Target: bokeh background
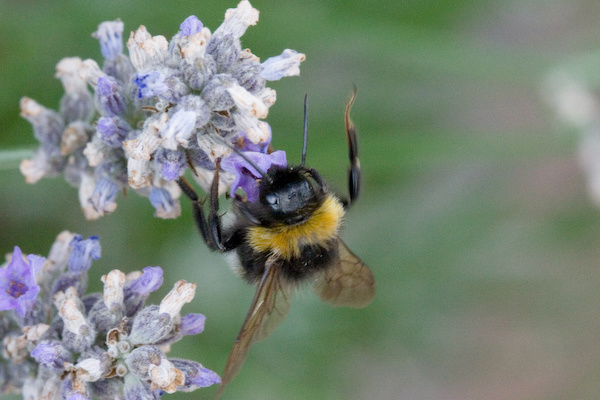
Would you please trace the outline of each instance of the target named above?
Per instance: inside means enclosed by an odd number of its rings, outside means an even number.
[[[360,91],[352,113],[359,130],[364,181],[363,197],[349,213],[342,238],[374,271],[379,289],[374,302],[364,310],[334,309],[318,301],[308,288],[297,295],[287,319],[271,337],[253,348],[242,371],[223,397],[233,399],[597,399],[600,395],[600,209],[591,202],[577,158],[579,133],[558,123],[540,90],[549,70],[583,58],[597,82],[600,70],[584,56],[600,49],[600,4],[593,0],[477,0],[400,1],[312,0],[300,2],[256,0],[251,3],[261,11],[259,23],[244,34],[242,44],[264,59],[291,47],[307,55],[299,76],[272,83],[279,96],[267,119],[273,128],[275,148],[287,150],[289,160],[300,160],[303,94],[309,94],[310,134],[308,163],[320,170],[334,188],[345,194],[347,158],[343,127],[343,107],[354,83]],[[198,283],[196,299],[183,310],[207,315],[206,332],[175,344],[171,354],[195,359],[220,373],[251,300],[254,290],[232,274],[221,255],[209,253],[194,228],[188,203],[183,202],[183,215],[177,220],[156,220],[149,202],[131,192],[126,198],[120,195],[116,212],[97,221],[84,221],[75,190],[60,178],[27,185],[17,169],[18,162],[4,156],[0,171],[0,253],[7,253],[17,244],[26,252],[46,255],[57,233],[66,229],[86,235],[100,234],[104,253],[91,270],[91,288],[100,289],[100,276],[115,268],[129,271],[160,264],[166,272],[163,288],[152,297],[158,302],[179,278]],[[55,64],[65,56],[101,59],[97,43],[90,35],[101,21],[122,18],[127,33],[143,23],[151,33],[171,37],[185,18],[194,13],[213,31],[222,21],[225,9],[236,6],[237,0],[152,1],[0,1],[0,148],[4,151],[33,149],[36,145],[29,123],[19,117],[18,100],[26,95],[55,110],[62,95],[61,83],[53,78]],[[168,396],[173,399],[210,398],[213,388]]]

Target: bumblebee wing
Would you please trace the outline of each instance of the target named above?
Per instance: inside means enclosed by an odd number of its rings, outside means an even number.
[[[315,280],[314,289],[322,300],[336,306],[342,306],[360,308],[364,307],[370,304],[375,294],[375,280],[370,270],[346,245],[339,237],[337,241],[338,251],[338,255],[337,259],[333,261],[333,265],[327,269]]]
[[[290,307],[291,287],[284,285],[281,276],[281,269],[278,261],[273,258],[269,258],[266,263],[264,272],[247,315],[228,358],[225,370],[223,374],[221,383],[214,399],[221,395],[225,388],[239,372],[246,359],[249,349],[257,342],[264,340],[278,327],[288,313]]]

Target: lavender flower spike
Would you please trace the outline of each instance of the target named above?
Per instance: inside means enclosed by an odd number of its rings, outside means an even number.
[[[78,188],[82,211],[87,219],[96,219],[115,210],[117,193],[130,187],[137,193],[148,198],[157,211],[154,215],[161,218],[179,217],[179,192],[175,181],[190,169],[204,190],[209,191],[216,158],[226,159],[232,153],[224,141],[232,141],[242,135],[262,150],[270,143],[271,132],[266,120],[270,107],[276,102],[276,91],[266,86],[268,81],[299,74],[299,66],[305,55],[289,49],[261,63],[259,56],[242,47],[241,36],[258,21],[259,13],[247,0],[241,0],[236,7],[227,10],[222,24],[212,32],[194,14],[185,19],[170,40],[160,35],[153,36],[143,25],[131,33],[126,43],[128,54],[124,54],[123,38],[124,24],[119,20],[101,23],[92,36],[98,39],[104,60],[101,68],[98,62],[75,57],[62,60],[56,68],[66,90],[58,113],[48,109],[25,97],[21,103],[22,116],[32,124],[35,137],[41,143],[33,158],[22,161],[21,170],[28,183],[34,183],[44,177],[63,175],[67,182]],[[239,178],[231,191],[240,186],[247,192],[249,199],[256,199],[258,175],[237,162],[233,156],[234,172]],[[233,179],[226,169],[220,176],[219,193],[227,192]],[[245,152],[254,150],[246,146],[236,146]]]
[[[14,309],[22,318],[31,309],[40,290],[40,286],[36,284],[35,278],[45,262],[45,258],[33,255],[28,255],[26,262],[19,247],[15,246],[11,260],[6,267],[0,269],[0,310],[9,310]]]
[[[0,304],[3,310],[15,309],[16,313],[0,312],[0,334],[5,355],[0,361],[0,396],[11,393],[20,393],[24,399],[65,399],[69,400],[114,399],[138,399],[157,400],[164,392],[189,391],[221,382],[217,374],[192,360],[168,360],[167,354],[173,344],[187,334],[197,334],[203,330],[205,317],[200,314],[179,315],[184,303],[190,302],[195,292],[195,284],[180,281],[159,305],[143,305],[149,293],[157,289],[164,280],[161,267],[149,267],[126,275],[117,269],[102,277],[103,292],[84,295],[85,287],[77,284],[87,281],[88,264],[100,256],[97,236],[84,240],[78,235],[65,231],[58,235],[47,261],[42,257],[30,255],[25,260],[20,249],[16,246],[11,259],[0,271]],[[35,301],[33,308],[23,302]]]

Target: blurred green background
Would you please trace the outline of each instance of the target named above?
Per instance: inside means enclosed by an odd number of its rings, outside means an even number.
[[[251,3],[261,11],[259,23],[244,34],[242,44],[264,59],[291,47],[307,55],[299,76],[271,83],[279,96],[268,117],[274,133],[274,147],[286,150],[291,161],[300,159],[303,94],[309,95],[310,134],[308,163],[320,170],[334,188],[345,194],[347,159],[343,128],[343,107],[354,83],[360,91],[352,115],[359,130],[364,181],[363,197],[348,214],[343,239],[374,270],[379,290],[373,303],[364,310],[334,309],[318,301],[308,288],[297,295],[287,319],[269,339],[254,346],[242,371],[223,398],[234,399],[597,399],[600,393],[600,210],[590,202],[577,158],[578,134],[560,127],[539,91],[548,70],[600,47],[600,3],[591,0],[429,1],[392,1],[316,0],[300,2],[256,0]],[[188,203],[183,202],[183,217],[167,221],[153,218],[150,202],[134,194],[119,197],[117,212],[96,221],[84,221],[75,190],[61,179],[46,179],[33,186],[25,184],[15,162],[3,164],[0,173],[0,252],[7,253],[17,244],[26,252],[46,255],[56,235],[62,230],[101,235],[104,256],[91,269],[92,288],[100,289],[100,276],[115,268],[129,271],[160,264],[166,272],[164,287],[152,298],[157,303],[179,278],[198,283],[196,299],[183,310],[207,315],[205,333],[179,341],[170,355],[194,358],[220,374],[254,291],[232,274],[221,255],[208,252],[194,228]],[[185,18],[194,13],[213,31],[235,1],[0,1],[0,145],[2,149],[33,149],[36,145],[29,123],[19,117],[18,100],[26,95],[55,110],[63,91],[54,76],[56,62],[67,56],[101,59],[97,43],[90,35],[101,21],[122,18],[127,33],[143,23],[151,33],[171,37]],[[167,396],[174,399],[211,398],[214,388]]]

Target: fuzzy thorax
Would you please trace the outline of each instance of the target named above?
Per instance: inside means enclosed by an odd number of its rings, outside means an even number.
[[[297,225],[278,224],[269,228],[257,226],[249,228],[247,238],[252,248],[257,252],[269,252],[273,255],[288,260],[301,255],[301,247],[308,245],[324,245],[330,240],[336,237],[344,215],[344,209],[339,200],[332,195],[328,195],[307,221]]]

